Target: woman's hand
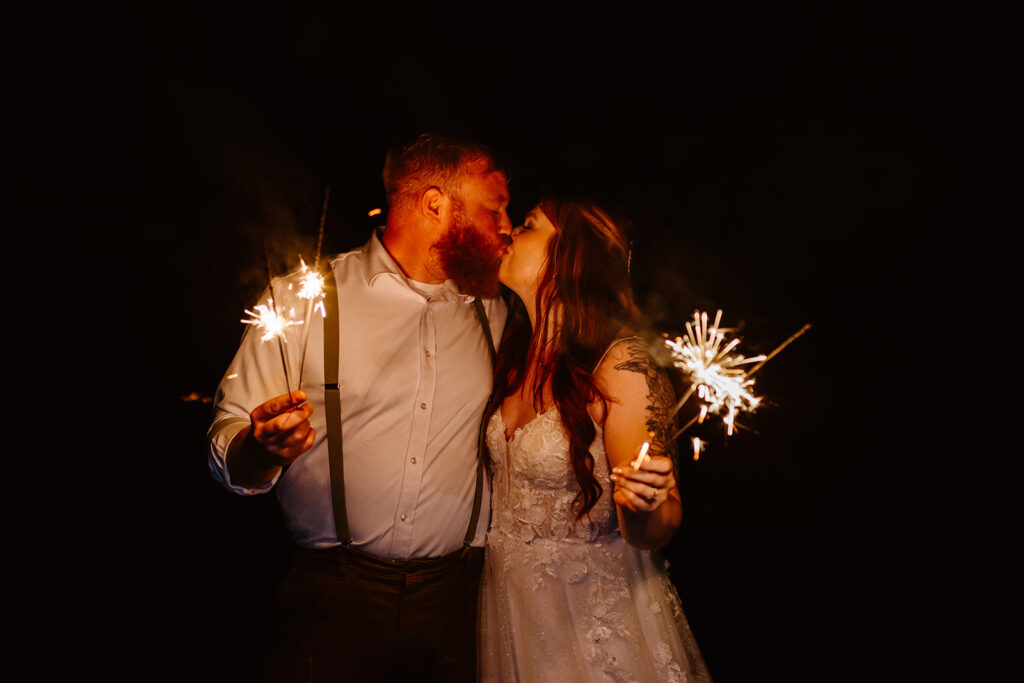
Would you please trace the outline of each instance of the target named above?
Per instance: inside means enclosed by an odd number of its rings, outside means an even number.
[[[612,495],[623,539],[635,547],[647,550],[658,550],[670,541],[681,524],[682,506],[675,476],[672,456],[672,413],[675,397],[666,370],[656,363],[646,342],[638,338],[630,337],[614,345],[607,353],[594,376],[598,389],[606,401],[595,401],[595,422],[603,425],[604,443],[613,478],[614,489]],[[644,442],[649,444],[645,458],[638,458]]]
[[[644,459],[637,469],[630,466],[616,467],[612,470],[611,478],[614,483],[613,499],[619,505],[635,513],[650,513],[662,506],[667,501],[669,494],[675,491],[676,484],[672,459],[664,456],[652,456]]]

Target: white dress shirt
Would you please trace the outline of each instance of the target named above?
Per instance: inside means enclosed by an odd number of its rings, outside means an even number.
[[[339,357],[346,506],[354,546],[381,558],[400,559],[443,556],[460,548],[468,527],[475,493],[477,437],[482,411],[493,382],[488,345],[469,298],[448,281],[436,286],[411,281],[403,275],[375,233],[364,247],[335,257],[331,264],[339,296],[340,348]],[[260,490],[233,485],[224,460],[230,440],[250,423],[249,413],[264,401],[287,392],[278,340],[261,341],[261,331],[248,328],[216,394],[214,421],[209,430],[210,464],[214,477],[235,492],[249,495],[275,489],[294,540],[305,548],[322,548],[338,545],[332,508],[324,407],[323,318],[315,311],[304,324],[287,327],[284,348],[294,391],[306,345],[301,387],[314,407],[310,421],[317,434],[315,444],[275,480]],[[304,319],[307,302],[297,297],[299,276],[295,274],[274,281],[277,311]],[[501,299],[484,301],[495,343],[500,339],[507,312]],[[487,476],[474,546],[484,545],[491,503]]]

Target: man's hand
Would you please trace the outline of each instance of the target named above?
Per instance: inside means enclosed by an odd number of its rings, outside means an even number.
[[[256,488],[264,486],[273,480],[278,469],[293,462],[313,445],[316,435],[309,422],[309,418],[313,411],[312,405],[305,403],[306,395],[300,390],[271,399],[256,407],[250,414],[250,426],[241,431],[230,443],[226,457],[228,470],[233,483]]]
[[[249,435],[257,448],[256,458],[259,463],[269,468],[283,466],[291,463],[312,446],[316,435],[309,422],[313,409],[312,405],[305,403],[306,395],[301,391],[295,391],[288,394],[275,397],[256,407],[250,414],[251,422]]]

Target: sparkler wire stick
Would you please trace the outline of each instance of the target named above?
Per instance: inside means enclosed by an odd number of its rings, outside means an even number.
[[[673,441],[677,438],[693,425],[694,423],[698,421],[698,416],[694,416],[689,422],[679,429],[670,437],[670,441]]]
[[[689,388],[677,402],[673,409],[670,411],[669,418],[674,417],[686,402],[693,394],[696,390],[696,384],[691,382]]]
[[[266,247],[264,243],[264,256],[271,306],[275,316],[278,316],[276,301],[273,289],[273,282],[269,262],[269,256]],[[291,398],[290,379],[287,362],[283,346],[284,343],[282,337],[284,333],[284,328],[282,328],[281,333],[277,335],[278,345],[283,368],[285,373],[286,387],[289,398],[289,402],[291,402]]]
[[[330,185],[326,185],[320,222],[313,271],[303,279],[303,289],[299,296],[307,299],[304,321],[306,326],[304,333],[303,343],[301,356],[298,388],[301,390],[304,367],[308,344],[311,315],[314,308],[314,299],[323,296],[324,290],[323,278],[319,271],[319,263],[323,238],[326,214],[330,192]],[[325,312],[321,303],[319,307],[325,317]]]
[[[325,220],[330,192],[330,185],[327,185],[325,191],[323,203],[317,244],[316,249],[316,255],[314,263],[314,271],[318,270],[319,266],[319,262],[324,231]]]
[[[811,328],[811,324],[808,323],[786,340],[770,353],[759,363],[747,373],[748,377],[755,373],[769,360],[785,347],[804,333]]]

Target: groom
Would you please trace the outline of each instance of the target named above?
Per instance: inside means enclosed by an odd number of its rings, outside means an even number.
[[[475,680],[476,603],[489,510],[489,486],[477,460],[480,417],[491,386],[493,350],[504,326],[506,310],[498,294],[497,268],[512,228],[507,212],[509,196],[506,176],[485,146],[429,133],[388,152],[383,174],[389,209],[386,226],[360,248],[333,258],[326,278],[328,318],[311,320],[302,390],[287,394],[277,345],[261,343],[257,334],[247,332],[218,389],[214,421],[208,432],[213,476],[239,495],[275,492],[296,545],[293,562],[275,600],[268,672],[272,680]],[[284,344],[292,367],[298,367],[300,344]]]

